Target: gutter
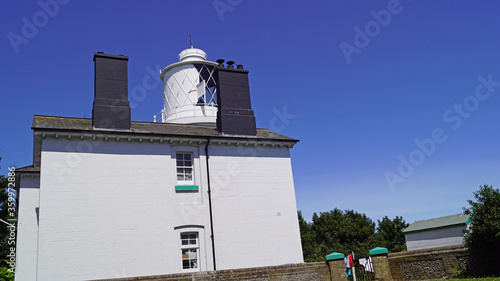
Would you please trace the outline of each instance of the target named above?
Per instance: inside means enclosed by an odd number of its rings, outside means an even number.
[[[212,244],[213,264],[214,268],[213,269],[215,272],[216,268],[216,262],[215,243],[214,236],[213,217],[212,208],[211,191],[209,165],[209,161],[208,146],[210,142],[210,138],[208,136],[207,138],[207,142],[205,148],[206,165],[207,173],[207,181],[209,206],[210,226],[211,233],[210,237],[211,237]]]

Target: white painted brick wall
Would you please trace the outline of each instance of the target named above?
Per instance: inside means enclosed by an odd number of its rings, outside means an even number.
[[[213,269],[212,259],[204,146],[177,146],[163,143],[74,140],[45,138],[42,145],[40,191],[40,225],[38,231],[38,280],[75,280],[154,275],[182,272],[180,233],[184,231],[200,231],[201,270]],[[214,224],[217,259],[217,269],[263,266],[302,262],[302,255],[289,150],[285,148],[244,149],[233,146],[211,144],[209,148],[210,172],[212,179]],[[176,178],[175,151],[190,151],[194,154],[195,184],[199,186],[199,193],[180,194],[175,192]],[[199,225],[199,228],[174,228],[186,225]],[[28,259],[29,253],[22,254]]]
[[[39,204],[39,186],[40,180],[39,176],[30,177],[22,176],[20,185],[22,186],[19,192],[18,224],[16,246],[16,270],[15,281],[32,280],[36,280],[37,253],[38,233],[37,211]]]
[[[225,146],[211,146],[210,168],[214,171],[211,175],[214,191],[213,200],[214,223],[216,242],[216,248],[218,269],[225,269],[264,266],[303,262],[291,165],[289,152],[289,148],[258,148],[236,149]]]

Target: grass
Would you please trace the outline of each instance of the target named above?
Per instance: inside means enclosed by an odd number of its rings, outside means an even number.
[[[500,277],[486,277],[484,278],[475,278],[457,279],[448,279],[451,281],[500,281]],[[442,280],[428,280],[431,281],[444,281]]]

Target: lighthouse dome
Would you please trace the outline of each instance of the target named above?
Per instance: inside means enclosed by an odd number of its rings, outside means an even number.
[[[205,61],[206,59],[206,54],[203,50],[196,48],[188,48],[190,49],[186,49],[180,52],[178,56],[180,62],[187,61],[201,61],[199,60]]]

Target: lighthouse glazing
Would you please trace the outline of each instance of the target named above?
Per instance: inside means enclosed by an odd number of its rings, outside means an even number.
[[[206,61],[206,54],[203,50],[191,47],[180,52],[179,57],[179,62],[168,66],[162,70],[160,76],[163,85],[164,105],[162,112],[162,123],[188,124],[211,125],[215,126],[217,113],[217,101],[216,84],[214,74],[218,63]]]

